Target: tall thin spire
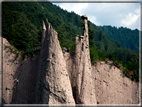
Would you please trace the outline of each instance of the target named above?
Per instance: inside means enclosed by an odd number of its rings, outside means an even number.
[[[76,52],[76,62],[78,67],[76,67],[76,74],[77,72],[76,77],[76,103],[79,104],[97,104],[96,100],[95,89],[94,84],[93,86],[94,82],[92,76],[92,71],[90,58],[89,45],[89,41],[88,28],[87,19],[88,19],[86,15],[84,15],[81,17],[84,21],[84,25],[85,27],[84,31],[84,35],[81,39],[80,43],[80,47],[78,46],[79,49],[75,49],[79,52]]]

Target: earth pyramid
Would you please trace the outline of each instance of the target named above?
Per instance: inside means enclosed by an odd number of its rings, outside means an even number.
[[[77,34],[76,37],[76,41],[75,56],[76,62],[75,60],[76,64],[76,103],[79,104],[97,104],[95,93],[95,88],[93,84],[94,84],[94,83],[92,75],[92,71],[90,58],[89,47],[89,42],[88,38],[89,40],[88,30],[87,17],[88,16],[84,15],[81,17],[84,21],[85,28],[84,31],[84,35],[82,36],[80,36],[81,40],[79,42],[79,37]]]
[[[39,66],[39,73],[38,71],[39,76],[38,79],[39,77],[37,88],[38,86],[38,94],[37,103],[48,104],[75,104],[73,97],[72,92],[71,86],[68,73],[67,72],[65,61],[63,55],[62,50],[60,46],[59,42],[57,38],[57,33],[52,27],[50,23],[46,19],[46,26],[43,21],[43,30],[41,44],[41,48],[40,53],[39,64],[42,66]]]

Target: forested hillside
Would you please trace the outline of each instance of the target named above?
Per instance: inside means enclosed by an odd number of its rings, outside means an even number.
[[[107,35],[109,37],[120,43],[121,45],[122,46],[126,48],[133,49],[131,50],[139,51],[139,31],[138,29],[132,30],[128,28],[118,27],[120,28],[109,26],[98,26],[100,30],[104,31]]]
[[[60,7],[56,6],[49,2],[43,3],[34,2],[30,3],[30,2],[25,3],[19,2],[18,3],[14,2],[2,2],[2,32],[2,36],[6,38],[17,50],[23,52],[24,54],[24,50],[30,48],[41,45],[40,44],[42,32],[42,21],[48,19],[48,20],[52,25],[54,29],[58,32],[58,37],[61,47],[64,47],[71,48],[71,52],[73,55],[75,40],[75,34],[77,34],[82,35],[83,33],[83,21],[80,16],[73,12],[67,12],[66,10],[62,10]],[[112,39],[111,39],[94,24],[89,21],[88,20],[89,32],[89,41],[90,47],[89,45],[91,60],[92,64],[93,63],[100,60],[107,60],[105,61],[111,60],[123,67],[125,74],[127,73],[128,74],[130,70],[137,70],[139,69],[138,58],[138,52],[133,51],[129,49],[124,48],[117,42]]]

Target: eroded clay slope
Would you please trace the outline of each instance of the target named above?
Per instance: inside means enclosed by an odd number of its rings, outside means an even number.
[[[96,93],[97,103],[100,104],[138,104],[139,102],[139,83],[132,81],[124,75],[120,69],[116,67],[111,65],[111,62],[100,62],[102,61],[98,62],[94,65],[92,67],[93,71],[93,75],[96,89]]]
[[[21,54],[16,60],[15,58],[15,54],[12,52],[7,52],[10,50],[7,48],[5,48],[5,46],[9,46],[12,50],[13,48],[4,37],[3,39],[3,91],[2,95],[3,103],[9,104],[12,103],[16,104],[16,103],[20,104],[24,104],[33,103],[34,101],[35,96],[34,90],[36,82],[37,73],[36,66],[38,65],[37,63],[38,55],[34,55],[33,57],[22,59]]]

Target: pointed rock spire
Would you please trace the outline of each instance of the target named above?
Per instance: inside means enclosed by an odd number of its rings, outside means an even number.
[[[77,50],[76,48],[77,53],[76,51],[76,62],[78,67],[76,67],[76,73],[77,71],[76,80],[76,103],[79,104],[97,104],[95,92],[95,89],[93,80],[92,75],[92,71],[90,57],[89,49],[88,30],[87,20],[87,16],[82,16],[82,19],[84,19],[85,30],[84,31],[84,37],[81,39],[80,44],[80,48],[79,45]]]
[[[39,69],[40,75],[40,86],[38,87],[41,87],[40,92],[42,92],[38,94],[40,94],[39,102],[43,104],[75,104],[72,93],[71,85],[66,67],[65,61],[63,55],[62,50],[60,46],[59,42],[57,38],[57,33],[52,27],[50,23],[46,19],[46,29],[44,33],[42,34],[45,34],[44,42],[43,43],[43,47],[40,54],[42,54],[40,60],[41,66]],[[43,24],[43,30],[44,28],[44,22]]]

